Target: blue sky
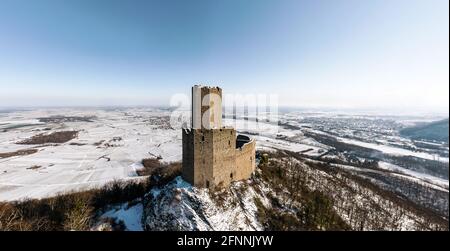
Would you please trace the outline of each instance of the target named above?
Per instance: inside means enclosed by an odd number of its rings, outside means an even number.
[[[277,93],[282,105],[317,107],[386,108],[393,107],[409,109],[419,108],[448,110],[449,98],[449,0],[443,0],[239,0],[216,1],[210,0],[175,1],[127,0],[39,0],[0,0],[0,106],[95,105],[148,105],[167,104],[174,93],[189,93],[190,86],[196,83],[219,85],[228,93]]]

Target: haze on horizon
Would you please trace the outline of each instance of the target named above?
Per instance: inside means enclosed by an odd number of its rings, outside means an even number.
[[[0,5],[0,107],[29,106],[159,105],[167,105],[174,93],[189,93],[191,85],[198,83],[220,85],[226,93],[256,94],[263,93],[279,95],[280,106],[315,107],[362,108],[444,111],[448,114],[449,100],[449,0],[279,0],[216,1],[198,0],[193,1],[95,0],[60,1],[54,0],[29,1],[19,0],[1,0]]]

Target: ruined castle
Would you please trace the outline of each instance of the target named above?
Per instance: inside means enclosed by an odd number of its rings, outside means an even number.
[[[244,135],[236,135],[236,130],[231,127],[226,127],[222,126],[222,89],[218,87],[211,87],[196,85],[192,87],[191,128],[184,128],[182,134],[183,155],[182,160],[182,173],[183,179],[195,186],[200,187],[205,187],[228,186],[231,182],[250,178],[255,169],[255,141]]]

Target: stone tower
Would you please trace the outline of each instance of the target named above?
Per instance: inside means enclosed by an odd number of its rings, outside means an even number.
[[[255,141],[245,136],[239,135],[238,137],[234,128],[222,126],[222,90],[218,87],[208,87],[196,85],[192,87],[192,119],[191,128],[185,128],[182,133],[183,147],[183,155],[182,174],[184,179],[195,186],[202,187],[227,186],[233,181],[247,179],[251,176],[255,168]]]
[[[192,87],[192,122],[191,127],[197,129],[216,129],[222,127],[222,89],[218,87],[209,87],[196,85]]]

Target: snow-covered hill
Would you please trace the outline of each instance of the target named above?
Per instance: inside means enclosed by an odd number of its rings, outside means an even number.
[[[231,230],[261,230],[263,229],[256,216],[257,209],[254,199],[256,197],[263,199],[253,188],[244,182],[238,182],[233,184],[230,190],[226,190],[213,192],[206,189],[201,189],[193,187],[181,179],[181,177],[178,177],[162,188],[156,188],[151,191],[146,198],[144,216],[144,222],[146,230],[222,230],[226,231]]]

